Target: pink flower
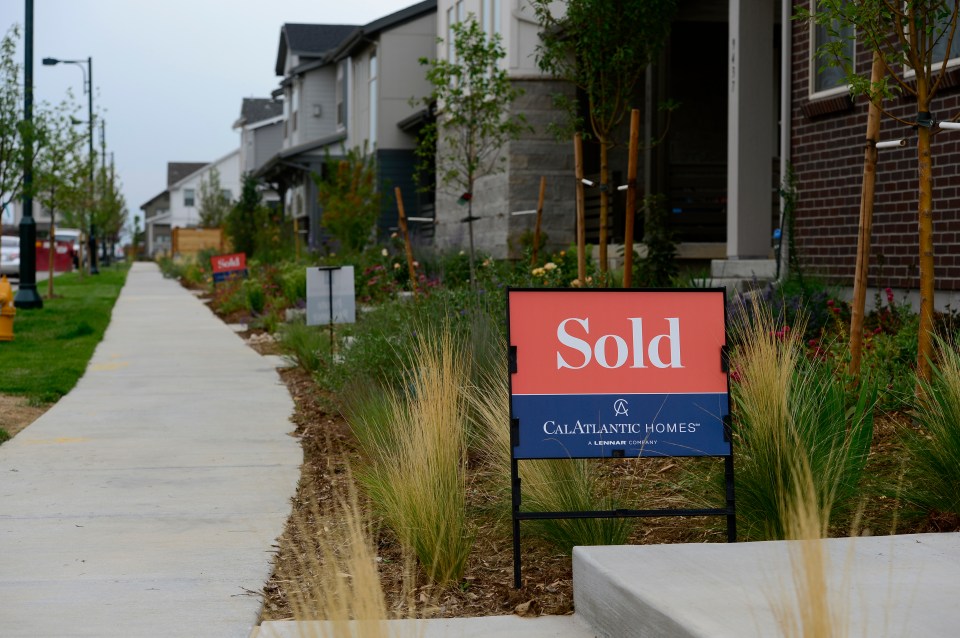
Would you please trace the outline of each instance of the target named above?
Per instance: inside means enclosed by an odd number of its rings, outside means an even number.
[[[894,295],[892,290],[890,287],[886,287],[888,288],[885,288],[885,293],[889,304],[893,304],[894,302]]]

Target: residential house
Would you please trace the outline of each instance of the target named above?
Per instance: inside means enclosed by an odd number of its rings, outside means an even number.
[[[169,252],[171,245],[171,226],[169,222],[170,200],[169,190],[164,190],[139,207],[144,211],[146,254],[153,255]],[[204,162],[168,162],[167,169],[167,188],[207,165]]]
[[[791,34],[792,62],[790,126],[791,160],[796,182],[795,249],[805,272],[850,285],[855,273],[867,113],[866,98],[851,99],[842,75],[816,58],[814,52],[830,35],[805,23],[794,22]],[[880,141],[906,140],[904,146],[878,150],[868,284],[875,289],[895,288],[898,300],[903,289],[916,290],[919,286],[918,174],[917,131],[888,117],[882,119]],[[934,245],[933,252],[937,308],[950,303],[954,308],[960,300],[960,253],[956,248],[960,232],[960,131],[934,130],[932,146]],[[954,35],[945,75],[930,109],[931,123],[957,118],[960,113],[960,29]],[[884,102],[884,108],[896,116],[913,121],[917,116],[916,102],[905,92]],[[862,42],[848,41],[859,74],[869,77],[872,53]],[[943,64],[948,37],[946,32],[934,52],[936,62]]]
[[[287,23],[282,26],[275,68],[276,74],[283,78],[274,96],[282,97],[283,111],[282,148],[253,173],[278,193],[285,213],[299,222],[299,230],[306,234],[308,243],[312,248],[319,245],[317,221],[316,189],[311,175],[320,174],[324,160],[323,148],[343,140],[345,136],[338,128],[338,109],[344,105],[338,102],[337,89],[346,89],[346,79],[341,77],[338,85],[337,69],[327,61],[329,54],[356,29],[356,25],[326,25]]]
[[[396,205],[393,195],[393,187],[401,187],[409,212],[429,204],[420,201],[413,184],[414,156],[419,119],[410,99],[430,94],[424,71],[417,61],[434,53],[436,0],[426,0],[360,27],[337,25],[283,25],[275,71],[284,78],[281,84],[287,118],[283,149],[259,170],[258,174],[285,194],[285,205],[307,233],[309,246],[319,250],[327,239],[319,223],[322,214],[312,176],[322,174],[325,157],[337,158],[352,147],[375,154],[383,208],[378,226],[382,233],[396,226]]]
[[[792,3],[766,0],[680,0],[671,35],[660,59],[650,67],[632,99],[642,112],[644,124],[642,139],[655,140],[665,135],[662,145],[647,144],[640,157],[642,194],[662,194],[666,199],[669,225],[680,242],[680,257],[714,262],[714,276],[747,273],[765,275],[774,271],[772,231],[779,219],[777,186],[787,140],[778,128],[782,66],[788,59],[780,46],[783,29],[791,24]],[[567,247],[575,237],[573,141],[557,142],[547,131],[547,124],[557,118],[550,96],[561,91],[574,96],[572,88],[542,74],[535,63],[540,28],[528,0],[438,0],[438,32],[444,36],[436,55],[452,57],[451,25],[473,14],[488,32],[500,34],[507,55],[503,63],[514,83],[526,93],[513,107],[535,125],[535,131],[506,146],[507,173],[481,179],[474,190],[473,207],[478,248],[496,256],[519,255],[521,234],[531,227],[533,216],[513,214],[535,208],[540,176],[548,179],[544,223],[551,248]],[[441,247],[465,246],[464,209],[456,204],[458,193],[438,194],[437,244]],[[625,121],[616,137],[622,142],[611,154],[611,189],[626,183],[628,129]],[[624,241],[624,194],[615,190],[609,230],[612,243]],[[598,188],[588,188],[587,241],[599,240]],[[599,154],[595,144],[584,145],[586,175],[599,174]],[[681,103],[669,122],[657,106],[669,98]],[[643,237],[643,213],[637,215],[637,237]],[[555,2],[557,12],[565,5]]]
[[[175,162],[168,163],[168,188],[141,206],[145,215],[146,245],[147,255],[156,255],[170,250],[172,228],[196,228],[200,222],[199,204],[201,183],[209,181],[212,170],[217,170],[223,194],[233,202],[240,194],[240,149],[237,149],[208,164]]]
[[[240,131],[240,162],[239,171],[241,176],[252,175],[281,150],[283,143],[284,118],[283,113],[283,102],[273,98],[243,98],[240,116],[233,124],[233,128]],[[278,204],[279,196],[275,191],[268,189],[263,192],[264,201],[269,205],[275,202]]]
[[[472,15],[489,35],[499,35],[506,54],[502,64],[514,85],[524,93],[512,106],[514,112],[523,113],[535,129],[500,149],[507,159],[505,172],[480,177],[475,184],[472,203],[476,249],[499,258],[519,256],[522,250],[521,236],[533,227],[534,215],[513,215],[537,208],[540,177],[547,177],[547,190],[543,224],[552,247],[566,247],[575,239],[574,183],[572,178],[574,166],[572,145],[558,142],[548,130],[548,125],[559,117],[550,97],[557,93],[573,94],[572,87],[544,75],[536,65],[535,54],[539,39],[539,27],[532,8],[526,0],[439,0],[437,4],[437,31],[441,39],[436,45],[435,54],[440,59],[455,60],[452,26]],[[437,188],[435,245],[442,250],[462,249],[468,245],[467,209],[460,203],[462,194],[447,186],[440,179]]]

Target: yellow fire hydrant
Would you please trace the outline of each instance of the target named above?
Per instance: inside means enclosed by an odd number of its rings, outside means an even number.
[[[16,311],[13,302],[14,297],[12,288],[6,276],[0,277],[0,341],[11,341],[14,339],[13,322]]]

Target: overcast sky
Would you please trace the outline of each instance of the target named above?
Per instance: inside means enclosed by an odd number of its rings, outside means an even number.
[[[413,0],[34,0],[34,74],[35,100],[58,104],[71,88],[86,120],[87,103],[82,91],[82,71],[78,65],[42,66],[42,58],[81,59],[92,57],[95,111],[104,111],[108,154],[112,151],[130,213],[141,214],[140,206],[166,188],[167,161],[210,162],[239,147],[239,132],[232,129],[244,97],[267,97],[281,80],[274,73],[281,24],[288,22],[362,25],[418,2]],[[24,26],[25,0],[0,0],[0,27],[5,33],[13,23]],[[23,63],[23,36],[17,62]],[[99,131],[95,140],[99,149]]]

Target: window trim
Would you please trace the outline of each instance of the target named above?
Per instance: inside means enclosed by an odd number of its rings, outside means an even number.
[[[374,49],[371,54],[368,61],[369,75],[368,79],[369,105],[369,126],[368,137],[371,147],[375,147],[377,142],[378,95],[379,89],[379,84],[378,80],[379,74],[379,62],[376,49]]]
[[[350,58],[348,57],[341,60],[337,63],[335,79],[336,122],[337,130],[341,131],[347,128],[349,120],[347,109],[348,109]]]

